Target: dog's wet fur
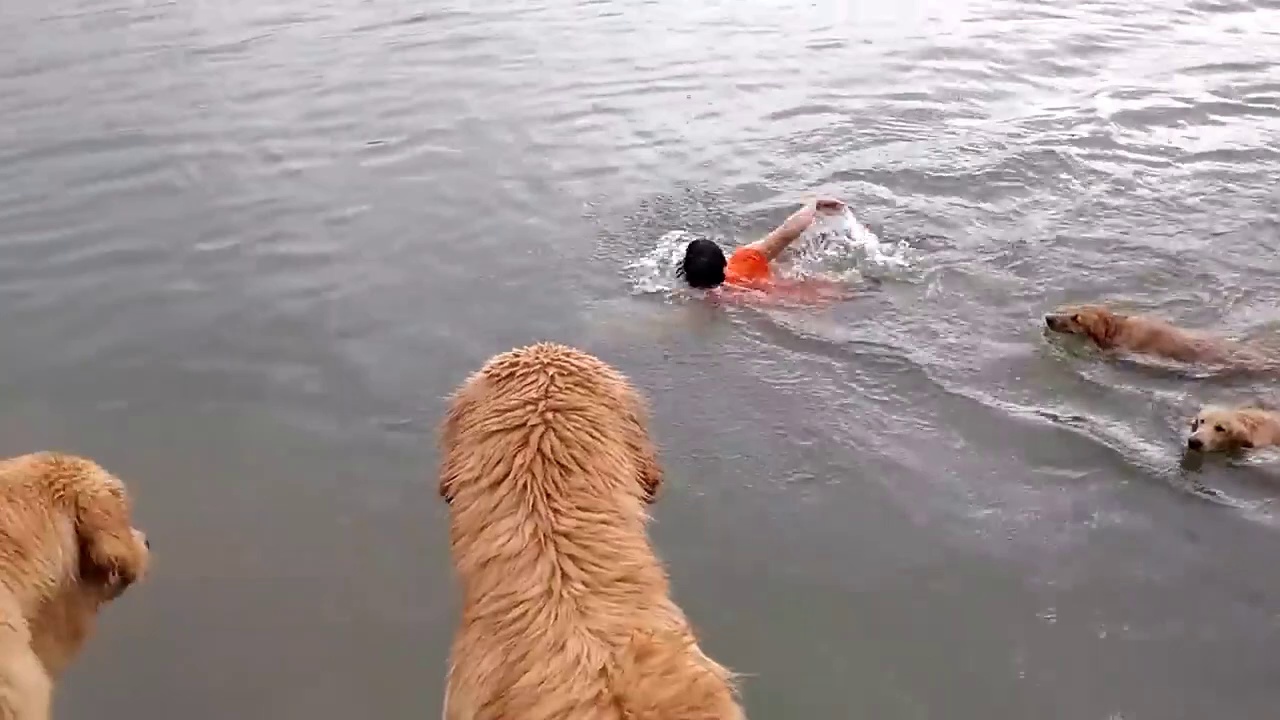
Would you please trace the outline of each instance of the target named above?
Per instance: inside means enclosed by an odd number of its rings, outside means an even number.
[[[1052,332],[1083,337],[1102,350],[1144,354],[1186,363],[1199,363],[1260,370],[1272,365],[1258,349],[1240,342],[1180,328],[1162,319],[1150,316],[1122,314],[1102,305],[1079,305],[1061,308],[1044,316],[1045,327]]]
[[[1201,409],[1191,421],[1187,444],[1188,450],[1196,452],[1234,452],[1280,444],[1280,412],[1253,406],[1228,407],[1211,405]]]

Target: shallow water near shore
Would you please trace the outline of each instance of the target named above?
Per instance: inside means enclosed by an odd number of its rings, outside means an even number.
[[[1200,404],[1276,394],[1267,378],[1188,375],[1107,358],[1043,332],[1042,313],[1060,303],[1109,299],[1195,327],[1266,337],[1280,324],[1280,6],[1270,0],[1184,2],[710,2],[440,2],[415,8],[386,2],[9,0],[0,9],[0,426],[6,454],[55,447],[90,455],[129,481],[156,553],[155,575],[105,612],[99,633],[59,689],[59,717],[319,718],[435,716],[456,612],[443,505],[436,496],[434,431],[448,393],[491,354],[542,338],[577,344],[623,369],[649,396],[668,477],[652,534],[707,651],[742,674],[751,717],[1272,719],[1280,696],[1279,460],[1268,456],[1183,462],[1185,423]],[[656,249],[679,233],[733,244],[756,239],[814,192],[843,197],[888,250],[905,246],[910,263],[854,299],[820,311],[723,306],[669,290]],[[823,269],[875,274],[851,255],[818,253]]]

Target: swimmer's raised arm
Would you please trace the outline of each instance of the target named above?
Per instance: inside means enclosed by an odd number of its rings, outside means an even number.
[[[823,197],[806,203],[776,228],[763,238],[746,246],[758,250],[770,261],[774,260],[791,244],[800,237],[816,218],[818,213],[831,214],[842,212],[845,205],[838,199]]]

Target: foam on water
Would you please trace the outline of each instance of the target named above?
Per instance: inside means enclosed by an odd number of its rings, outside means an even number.
[[[628,265],[627,270],[635,291],[642,293],[668,292],[677,287],[677,276],[676,272],[685,249],[689,242],[700,237],[698,234],[683,230],[673,230],[662,235],[652,249]]]
[[[864,276],[885,277],[911,268],[910,249],[905,241],[890,244],[883,242],[847,209],[841,214],[820,216],[784,256],[782,272],[787,275],[856,280]],[[668,292],[680,286],[675,273],[688,242],[703,236],[686,230],[672,230],[662,235],[652,249],[628,265],[627,271],[635,291],[641,293]],[[712,237],[727,251],[738,243],[726,238]]]

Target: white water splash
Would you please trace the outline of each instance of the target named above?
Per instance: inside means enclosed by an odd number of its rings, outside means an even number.
[[[846,275],[852,272],[867,275],[877,275],[910,268],[909,247],[904,240],[892,245],[884,242],[858,220],[851,210],[846,208],[842,214],[820,214],[793,247],[793,272],[800,275]]]
[[[856,280],[863,276],[891,276],[897,271],[905,271],[912,267],[909,256],[910,248],[903,240],[891,245],[883,242],[847,209],[841,214],[820,216],[787,253],[780,271],[784,275]],[[676,271],[688,242],[703,236],[684,230],[673,230],[662,235],[651,250],[628,265],[626,269],[635,291],[642,293],[669,292],[681,286]],[[736,245],[731,239],[712,238],[728,252]]]
[[[672,230],[661,236],[652,250],[627,266],[627,272],[636,291],[642,293],[668,292],[679,286],[676,272],[688,243],[702,236],[683,230]]]

